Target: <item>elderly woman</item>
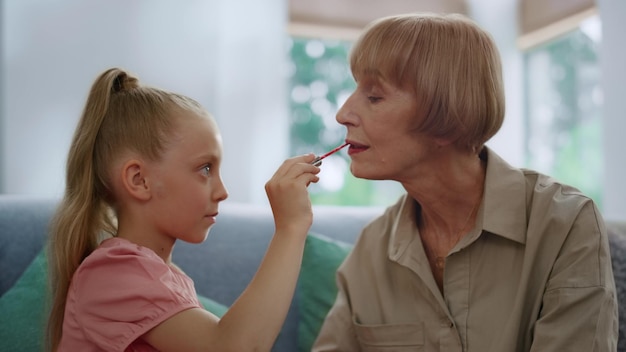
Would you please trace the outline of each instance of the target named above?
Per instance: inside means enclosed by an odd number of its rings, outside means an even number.
[[[617,341],[617,303],[607,237],[601,215],[592,200],[573,188],[537,172],[513,167],[484,145],[500,128],[504,115],[504,98],[499,55],[490,35],[465,17],[409,14],[384,18],[373,22],[356,42],[349,60],[357,88],[337,114],[337,121],[346,127],[352,173],[358,178],[400,181],[407,193],[364,229],[353,250],[336,273],[339,292],[316,341],[313,351],[454,351],[477,352],[544,351],[614,351]]]

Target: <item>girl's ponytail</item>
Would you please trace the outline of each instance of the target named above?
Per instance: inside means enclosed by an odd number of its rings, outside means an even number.
[[[66,168],[66,187],[64,196],[52,220],[48,249],[49,271],[52,303],[47,330],[48,349],[55,352],[61,340],[66,299],[72,276],[84,258],[96,248],[102,235],[114,233],[114,224],[106,201],[108,188],[98,170],[95,149],[101,126],[107,114],[112,95],[119,92],[136,88],[138,84],[137,79],[118,69],[109,69],[97,78],[90,91],[85,108],[73,137]]]

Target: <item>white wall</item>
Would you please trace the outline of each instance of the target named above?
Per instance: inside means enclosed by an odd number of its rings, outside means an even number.
[[[517,46],[517,0],[500,0],[496,1],[478,0],[468,0],[469,16],[474,20],[484,29],[490,33],[495,41],[501,56],[505,91],[506,106],[505,119],[499,132],[486,144],[512,165],[518,167],[524,167],[524,126],[523,95],[523,69],[522,54]]]
[[[220,0],[219,5],[219,15],[216,20],[219,34],[216,45],[213,51],[217,58],[216,64],[217,70],[216,74],[215,109],[224,137],[224,169],[223,176],[230,194],[230,199],[255,203],[267,203],[264,187],[265,183],[287,156],[289,144],[288,100],[287,89],[288,78],[287,15],[286,1],[280,0],[265,1],[245,0],[245,5],[242,1]]]
[[[608,219],[626,221],[626,95],[624,87],[626,83],[626,41],[624,37],[626,33],[626,1],[620,0],[598,0],[597,3],[602,21],[603,31],[601,49],[602,84],[604,94],[603,117],[604,179],[597,182],[604,182],[603,207],[603,214]]]
[[[252,195],[271,174],[278,163],[283,158],[287,139],[284,68],[285,52],[286,3],[282,0],[265,1],[241,0],[129,1],[121,0],[99,1],[65,0],[7,0],[2,2],[2,50],[0,74],[2,81],[0,121],[0,193],[34,194],[56,196],[62,194],[64,183],[64,165],[71,137],[92,82],[101,71],[112,66],[120,66],[137,74],[144,83],[175,91],[195,98],[217,117],[225,143],[225,157],[223,174],[233,200],[250,201],[260,197]],[[253,132],[264,131],[266,136],[270,127],[272,138],[257,138]]]

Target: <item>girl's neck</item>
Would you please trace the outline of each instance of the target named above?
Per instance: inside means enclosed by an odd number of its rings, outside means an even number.
[[[157,230],[147,225],[128,221],[128,219],[122,216],[123,217],[118,218],[118,231],[116,236],[127,240],[137,245],[150,249],[157,255],[163,259],[165,263],[170,264],[171,262],[171,257],[176,239],[165,235],[160,234]]]
[[[116,237],[125,239],[135,244],[151,250],[158,256],[162,258],[165,263],[171,264],[171,257],[174,244],[174,241],[169,242],[161,241],[147,240],[140,236],[128,236],[123,233],[118,232]]]

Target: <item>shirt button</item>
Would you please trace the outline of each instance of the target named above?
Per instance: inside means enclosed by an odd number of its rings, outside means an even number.
[[[454,322],[447,319],[443,319],[441,322],[441,326],[443,327],[452,328],[454,327]]]

